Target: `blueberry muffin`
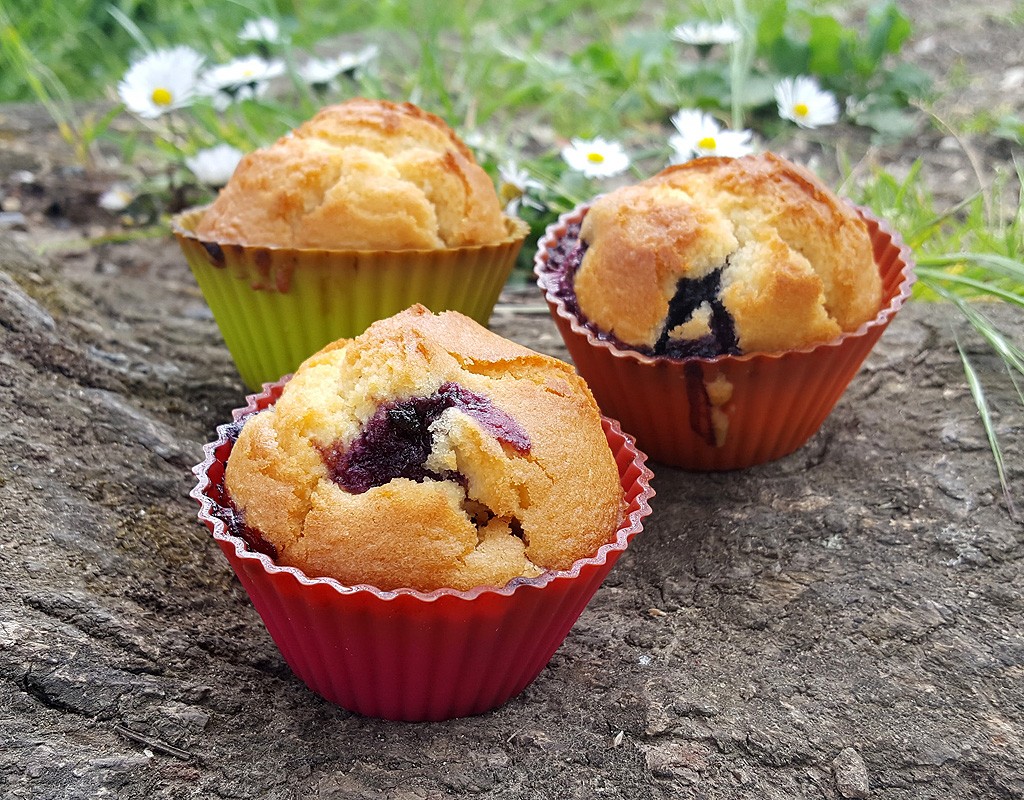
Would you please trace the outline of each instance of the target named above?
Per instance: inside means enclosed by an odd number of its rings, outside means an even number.
[[[867,227],[857,212],[808,171],[772,154],[737,158],[705,158],[670,167],[647,181],[611,192],[593,202],[566,254],[564,290],[580,316],[603,336],[642,353],[682,358],[790,350],[832,340],[874,318],[880,307],[881,283]]]
[[[618,469],[602,429],[600,414],[587,386],[567,364],[507,341],[455,311],[434,315],[420,305],[370,326],[362,335],[327,346],[304,362],[273,407],[247,420],[228,461],[224,483],[246,535],[280,564],[298,567],[311,576],[331,576],[348,585],[368,584],[381,589],[500,586],[517,577],[533,577],[548,569],[567,569],[612,538],[620,521],[622,496]]]
[[[455,133],[442,119],[407,103],[356,99],[322,109],[316,116],[270,146],[245,155],[231,179],[195,227],[198,238],[225,244],[344,250],[395,250],[451,248],[494,243],[510,238],[493,183]]]
[[[524,221],[503,214],[493,183],[452,130],[439,118],[407,103],[357,99],[325,108],[275,144],[247,155],[212,205],[189,209],[174,219],[172,228],[244,381],[252,390],[294,372],[302,361],[332,341],[359,335],[372,323],[420,303],[435,311],[456,310],[486,325],[530,228]]]

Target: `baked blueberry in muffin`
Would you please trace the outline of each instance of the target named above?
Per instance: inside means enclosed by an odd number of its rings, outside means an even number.
[[[349,585],[368,584],[381,589],[497,586],[550,569],[567,569],[612,538],[620,521],[622,494],[618,471],[602,429],[600,414],[587,386],[568,365],[505,340],[455,311],[434,315],[420,305],[372,325],[362,336],[333,343],[305,361],[288,383],[276,405],[246,420],[228,461],[224,484],[233,504],[234,524],[252,546],[312,576],[331,576]]]
[[[735,159],[706,157],[668,168],[647,181],[611,192],[593,202],[578,231],[569,231],[549,260],[549,269],[560,271],[558,293],[600,336],[647,354],[682,358],[795,349],[836,338],[873,318],[879,310],[881,283],[866,225],[852,206],[841,200],[808,171],[772,154]]]

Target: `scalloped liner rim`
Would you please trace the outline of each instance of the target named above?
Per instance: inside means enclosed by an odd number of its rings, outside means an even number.
[[[635,438],[623,431],[616,420],[602,416],[602,420],[611,434],[622,437],[623,442],[620,451],[624,450],[632,455],[629,466],[620,470],[620,479],[633,466],[639,471],[633,482],[641,486],[641,490],[631,502],[636,508],[629,512],[617,531],[615,539],[602,545],[593,556],[577,560],[569,570],[549,570],[535,578],[516,578],[501,587],[481,586],[465,591],[448,588],[442,588],[428,592],[407,588],[386,591],[367,584],[348,586],[333,578],[308,576],[298,568],[275,564],[268,555],[251,551],[241,539],[227,532],[226,523],[211,513],[216,502],[205,493],[212,486],[208,471],[217,460],[216,450],[228,443],[228,425],[217,425],[218,439],[203,445],[204,460],[191,469],[198,481],[188,495],[199,503],[198,520],[211,530],[214,540],[231,544],[238,558],[258,562],[267,573],[289,576],[302,585],[311,587],[321,585],[345,595],[367,593],[382,600],[391,600],[403,595],[431,603],[445,596],[468,601],[485,594],[508,596],[521,589],[541,589],[553,581],[577,579],[585,567],[603,565],[612,551],[624,551],[633,537],[642,530],[642,520],[651,513],[650,500],[656,493],[649,483],[654,474],[646,465],[647,455],[635,447]],[[265,383],[261,391],[246,396],[247,406],[232,410],[232,417],[236,421],[260,410],[257,403],[279,386],[283,386],[291,376],[287,375],[278,381]]]
[[[558,221],[548,226],[538,243],[534,261],[536,284],[544,293],[547,301],[555,313],[567,321],[575,334],[585,337],[590,345],[605,348],[613,357],[632,359],[644,364],[681,364],[692,361],[710,364],[759,360],[776,360],[794,354],[809,353],[819,349],[840,346],[848,339],[865,336],[870,329],[887,324],[909,298],[916,277],[912,252],[897,232],[884,220],[877,217],[866,207],[851,204],[867,225],[875,224],[880,232],[889,237],[890,244],[896,247],[903,265],[900,271],[902,278],[889,303],[881,308],[874,318],[863,323],[855,330],[845,332],[835,339],[789,350],[766,353],[755,352],[736,355],[724,354],[710,358],[695,357],[680,359],[667,356],[650,356],[631,350],[621,348],[609,341],[597,338],[593,331],[581,324],[578,317],[568,310],[563,299],[553,294],[549,285],[550,273],[546,270],[549,259],[549,247],[553,247],[565,234],[570,224],[582,221],[592,203],[587,202],[559,216]]]
[[[530,230],[528,223],[516,216],[502,215],[508,234],[506,238],[493,242],[455,247],[427,248],[414,248],[402,250],[371,249],[294,248],[269,245],[247,245],[235,243],[223,243],[212,240],[204,240],[195,234],[194,227],[199,215],[209,208],[210,204],[187,209],[174,216],[171,220],[171,230],[173,234],[183,239],[196,242],[201,245],[214,244],[220,246],[240,247],[248,251],[264,251],[272,253],[321,254],[340,254],[357,256],[363,254],[423,254],[447,252],[469,252],[500,248],[516,242],[524,241]]]

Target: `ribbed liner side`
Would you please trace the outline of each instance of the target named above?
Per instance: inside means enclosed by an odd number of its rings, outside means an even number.
[[[199,482],[191,495],[201,502],[200,519],[211,529],[288,664],[304,683],[329,700],[360,714],[407,720],[437,720],[482,713],[500,705],[523,690],[544,667],[623,550],[642,528],[642,520],[650,511],[650,472],[644,465],[645,457],[615,423],[604,421],[604,428],[618,466],[627,508],[617,534],[592,557],[578,561],[568,573],[549,573],[547,578],[523,580],[522,585],[462,593],[447,589],[427,595],[404,592],[381,592],[370,587],[341,587],[333,582],[307,578],[295,569],[281,568],[245,549],[241,541],[225,534],[222,523],[208,512],[223,500],[219,484],[231,445],[223,439],[206,447],[207,461],[195,469]],[[234,414],[236,419],[251,410],[266,407],[280,391],[281,383],[264,387],[264,394],[250,397],[250,407]]]
[[[336,595],[323,604],[314,603],[308,593],[318,587],[288,586],[287,576],[269,574],[257,562],[243,559],[222,543],[222,547],[287,663],[301,680],[327,699],[363,715],[406,720],[436,720],[481,713],[498,706],[523,690],[543,669],[617,559],[617,550],[602,564],[588,566],[572,581],[554,581],[543,587],[525,587],[509,595],[482,595],[470,601],[448,596],[427,603],[405,595],[390,599],[361,595]]]
[[[227,247],[219,253],[219,266],[204,245],[189,234],[199,216],[194,212],[179,217],[174,231],[242,377],[251,390],[295,370],[303,360],[334,340],[356,336],[372,323],[420,302],[434,311],[457,310],[485,325],[514,264],[529,227],[520,221],[507,219],[510,240],[493,245],[428,251],[353,252],[255,247]]]

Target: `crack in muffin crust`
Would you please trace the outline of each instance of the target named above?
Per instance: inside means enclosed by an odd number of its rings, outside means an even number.
[[[492,404],[488,398],[465,389],[456,383],[447,382],[431,395],[411,398],[382,405],[368,421],[359,436],[346,447],[338,441],[321,451],[331,479],[349,492],[358,494],[402,476],[418,482],[428,478],[465,483],[465,476],[453,471],[435,472],[426,466],[434,445],[434,425],[447,410],[454,409],[471,417],[495,438],[507,444],[520,453],[528,453],[530,448],[529,436],[515,420]]]

